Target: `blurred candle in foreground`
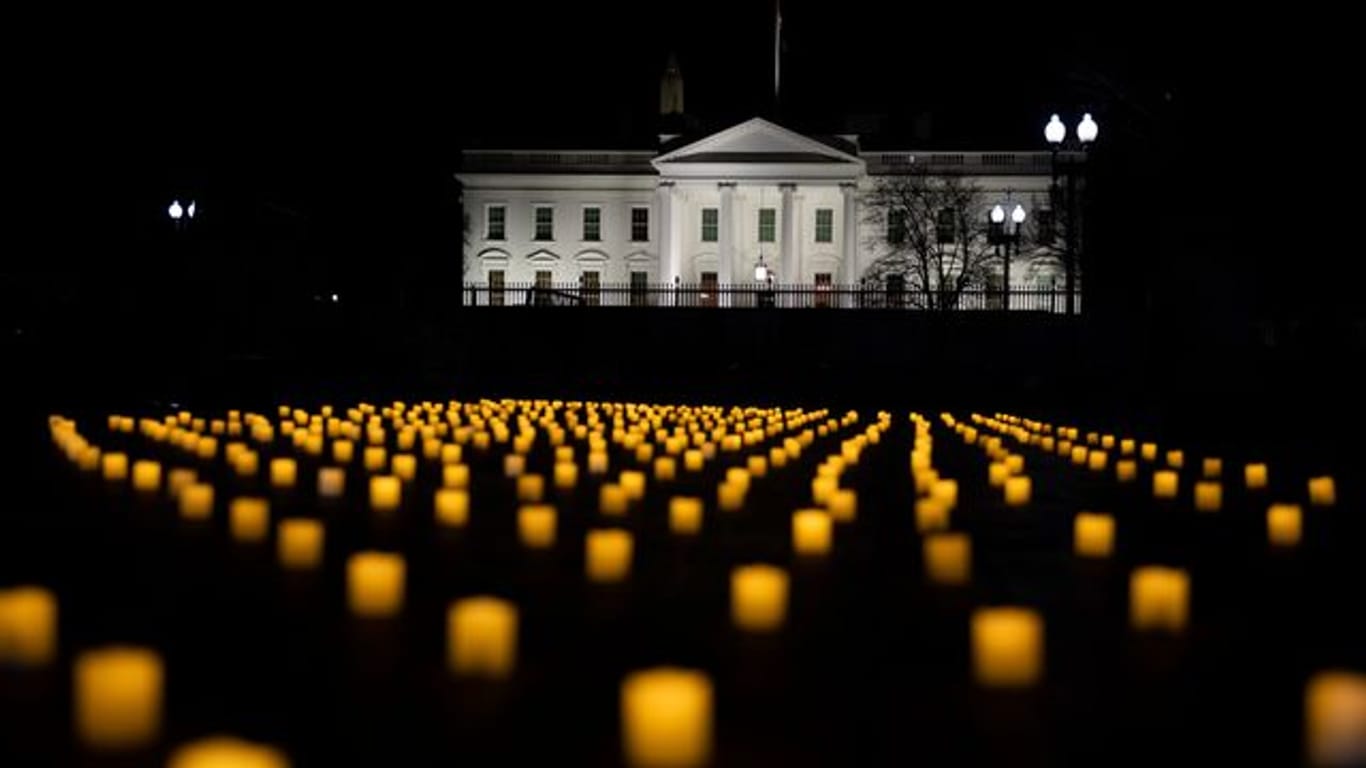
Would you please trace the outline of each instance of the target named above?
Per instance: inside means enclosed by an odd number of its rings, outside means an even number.
[[[735,567],[731,573],[731,609],[733,622],[740,629],[752,632],[767,632],[779,629],[784,622],[787,610],[789,583],[788,575],[783,569],[770,565],[755,564]]]
[[[181,492],[187,487],[197,481],[197,473],[194,469],[184,468],[173,468],[167,473],[166,484],[168,495],[174,498],[178,499]]]
[[[629,504],[630,496],[622,486],[612,483],[606,483],[599,488],[599,511],[605,515],[617,516],[626,514]]]
[[[152,493],[160,490],[162,469],[159,462],[151,460],[137,460],[132,467],[132,485],[135,490],[146,493]]]
[[[618,483],[631,501],[638,501],[644,498],[646,486],[646,476],[644,472],[637,470],[625,470],[620,473]]]
[[[109,481],[122,481],[128,477],[128,456],[123,453],[114,452],[102,454],[101,459],[102,478]]]
[[[468,519],[469,503],[468,493],[465,489],[451,488],[440,488],[435,491],[434,503],[435,515],[438,524],[451,527],[461,527],[465,525]]]
[[[743,507],[746,495],[746,487],[738,483],[730,481],[723,481],[717,487],[717,506],[722,511],[731,512],[738,511]]]
[[[1336,495],[1335,482],[1333,476],[1321,476],[1308,479],[1308,492],[1310,504],[1314,506],[1333,506],[1336,502]]]
[[[1267,511],[1267,521],[1268,539],[1271,545],[1290,547],[1298,545],[1302,536],[1302,510],[1299,504],[1278,503],[1270,505]]]
[[[363,551],[351,555],[347,563],[347,584],[348,604],[353,615],[368,618],[389,618],[397,615],[402,610],[405,588],[406,565],[402,555],[375,551]]]
[[[470,474],[468,465],[456,463],[442,465],[442,486],[450,488],[467,488],[469,484]]]
[[[1175,633],[1184,630],[1188,621],[1189,609],[1189,577],[1186,570],[1161,566],[1141,566],[1132,571],[1130,582],[1130,625],[1137,630],[1163,630]]]
[[[1037,683],[1042,676],[1044,656],[1044,622],[1035,610],[1017,607],[981,608],[974,611],[971,621],[971,635],[974,676],[979,685],[996,688],[1028,687]]]
[[[175,749],[168,759],[167,768],[290,768],[291,763],[282,751],[273,747],[227,736],[213,736],[185,744]]]
[[[1184,461],[1184,452],[1181,450],[1169,450],[1166,454],[1167,465],[1175,469],[1179,469],[1183,467]]]
[[[57,600],[50,590],[35,586],[20,586],[0,590],[0,668],[12,665],[20,667],[35,667],[49,664],[55,655],[57,626]]]
[[[630,532],[619,529],[590,530],[585,537],[585,567],[587,578],[594,583],[618,583],[626,580],[630,572],[633,547],[633,538]]]
[[[1115,533],[1115,520],[1110,515],[1104,514],[1081,512],[1074,518],[1074,551],[1078,556],[1097,558],[1109,557],[1113,553]]]
[[[1213,457],[1207,457],[1202,460],[1202,475],[1207,478],[1214,479],[1221,477],[1223,470],[1223,463],[1221,458]]]
[[[857,496],[856,491],[849,489],[837,489],[829,497],[828,509],[832,518],[837,522],[853,522],[857,515]]]
[[[510,677],[516,665],[518,635],[518,609],[511,602],[491,596],[475,596],[454,601],[449,608],[447,616],[447,639],[448,663],[451,671],[460,676],[502,680]]]
[[[401,481],[398,477],[391,475],[375,475],[370,478],[370,505],[373,510],[380,511],[395,511],[400,506],[402,489]]]
[[[538,502],[542,500],[545,486],[544,477],[539,474],[528,473],[520,476],[516,479],[516,497],[519,502]]]
[[[1198,481],[1195,485],[1195,495],[1194,499],[1195,507],[1198,511],[1207,512],[1219,511],[1222,506],[1222,488],[1221,483],[1214,481]]]
[[[1131,459],[1123,459],[1115,463],[1116,479],[1122,483],[1128,483],[1134,481],[1137,476],[1137,463]]]
[[[1174,470],[1158,470],[1153,473],[1152,482],[1154,498],[1173,499],[1178,495],[1179,476]]]
[[[1030,502],[1032,493],[1032,486],[1030,478],[1026,476],[1014,476],[1006,479],[1004,498],[1007,506],[1016,507],[1024,506]]]
[[[283,457],[272,458],[269,465],[269,480],[271,485],[276,488],[291,488],[295,486],[297,478],[297,463],[293,458]]]
[[[956,506],[959,494],[958,481],[951,479],[939,479],[930,484],[928,496],[932,499],[941,501],[949,510]]]
[[[294,518],[281,520],[277,528],[277,554],[281,565],[287,569],[298,570],[309,570],[318,568],[322,562],[324,541],[324,528],[321,522],[313,519]]]
[[[664,456],[655,459],[653,467],[656,480],[663,481],[673,481],[676,477],[676,460],[672,457]]]
[[[1263,463],[1249,463],[1245,465],[1244,471],[1245,487],[1250,490],[1259,490],[1267,487],[1269,478],[1269,474],[1267,465]]]
[[[1366,766],[1366,674],[1343,670],[1330,670],[1316,673],[1305,687],[1304,715],[1305,743],[1309,764],[1315,766]]]
[[[341,498],[345,491],[345,469],[338,467],[323,467],[318,470],[317,481],[317,493],[320,498],[331,499]]]
[[[546,504],[523,505],[518,511],[518,528],[520,541],[526,547],[536,549],[545,549],[554,546],[556,535],[556,511],[553,506]]]
[[[410,482],[414,480],[416,476],[417,464],[416,456],[409,453],[399,453],[392,456],[390,463],[391,472],[401,480],[406,482]]]
[[[669,508],[669,519],[671,532],[680,535],[695,535],[700,531],[702,523],[703,505],[702,499],[695,497],[689,497],[675,496],[670,499]]]
[[[658,667],[630,673],[622,683],[620,697],[623,749],[626,764],[632,768],[697,768],[709,763],[712,747],[713,695],[710,679],[702,672],[680,668]]]
[[[185,519],[196,520],[204,520],[209,518],[212,514],[214,502],[214,487],[208,483],[194,483],[181,490],[178,501],[180,515]]]
[[[822,556],[828,554],[831,548],[833,522],[830,514],[821,509],[804,509],[793,512],[792,523],[792,531],[793,551],[800,556]]]
[[[269,518],[269,503],[266,499],[257,497],[239,497],[232,500],[229,505],[229,523],[232,537],[239,542],[258,542],[264,540],[268,534]]]
[[[335,440],[332,445],[332,450],[333,460],[340,464],[346,464],[352,461],[354,457],[354,443],[348,440]]]
[[[1146,442],[1141,444],[1140,452],[1141,458],[1146,461],[1155,461],[1158,453],[1158,447],[1156,443]]]
[[[930,497],[918,499],[915,503],[914,512],[917,532],[922,533],[945,530],[949,527],[950,515],[950,508],[942,500]]]
[[[1004,462],[991,462],[988,467],[988,484],[994,487],[1002,486],[1009,476],[1009,469]]]
[[[553,482],[555,487],[560,490],[571,490],[576,486],[578,477],[578,468],[576,464],[571,461],[560,461],[555,464],[553,470]]]
[[[967,584],[971,576],[971,544],[969,536],[962,533],[934,533],[923,539],[923,557],[926,576],[933,583],[948,586],[959,586]]]
[[[702,451],[697,449],[689,449],[684,451],[684,467],[687,471],[694,472],[699,471],[703,468],[704,462],[704,456]]]
[[[161,725],[164,678],[163,664],[159,655],[149,649],[137,647],[111,646],[82,652],[75,658],[73,673],[73,706],[78,737],[87,747],[101,751],[126,750],[149,746],[156,740]]]
[[[1107,465],[1108,457],[1106,451],[1097,450],[1090,452],[1087,458],[1087,464],[1089,470],[1096,471],[1104,471]]]

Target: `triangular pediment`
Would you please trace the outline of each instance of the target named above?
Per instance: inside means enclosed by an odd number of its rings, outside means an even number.
[[[663,165],[742,163],[794,164],[861,164],[860,158],[758,117],[667,152],[654,159],[656,167]]]

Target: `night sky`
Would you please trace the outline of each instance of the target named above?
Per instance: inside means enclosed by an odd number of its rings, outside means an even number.
[[[771,114],[772,4],[706,1],[683,4],[461,4],[435,10],[255,7],[238,4],[193,4],[172,9],[97,11],[31,20],[8,31],[24,55],[17,79],[20,164],[28,174],[20,219],[44,235],[35,249],[61,252],[12,258],[7,272],[106,274],[127,264],[110,254],[138,255],[165,246],[165,205],[175,196],[199,198],[205,233],[242,264],[291,259],[362,283],[380,260],[416,253],[415,265],[449,252],[458,241],[452,175],[462,146],[640,146],[653,134],[658,78],[669,50],[677,51],[685,76],[687,109],[707,127],[723,127],[756,114]],[[1324,213],[1325,199],[1349,188],[1349,173],[1293,160],[1298,153],[1331,149],[1350,130],[1351,42],[1347,25],[1315,14],[1215,18],[1178,4],[1093,8],[967,7],[851,1],[838,3],[786,2],[783,122],[811,133],[880,129],[882,143],[902,146],[1036,148],[1047,112],[1095,111],[1113,165],[1109,219],[1149,232],[1148,246],[1175,239],[1149,222],[1159,220],[1194,229],[1206,254],[1243,242],[1265,243],[1268,255],[1306,246],[1305,237],[1257,216],[1259,232],[1243,225],[1254,210],[1272,205],[1283,222]],[[1335,261],[1340,237],[1334,226],[1314,225],[1315,249]],[[1153,191],[1173,196],[1154,210]],[[232,257],[214,268],[231,271]]]

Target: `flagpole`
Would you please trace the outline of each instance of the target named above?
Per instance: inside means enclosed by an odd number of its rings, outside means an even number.
[[[775,0],[774,55],[774,97],[775,107],[778,105],[780,96],[780,61],[781,39],[781,4],[780,0]]]

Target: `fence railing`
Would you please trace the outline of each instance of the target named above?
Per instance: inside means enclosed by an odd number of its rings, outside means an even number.
[[[956,292],[925,290],[883,285],[767,285],[758,283],[712,284],[707,283],[653,284],[506,283],[500,286],[486,283],[465,283],[463,300],[467,306],[546,306],[732,308],[855,309],[893,309],[927,311],[1011,311],[1063,314],[1067,313],[1067,291],[1058,288],[1014,287],[1007,293],[999,289],[974,288]],[[1080,294],[1074,298],[1075,311],[1080,312]]]

